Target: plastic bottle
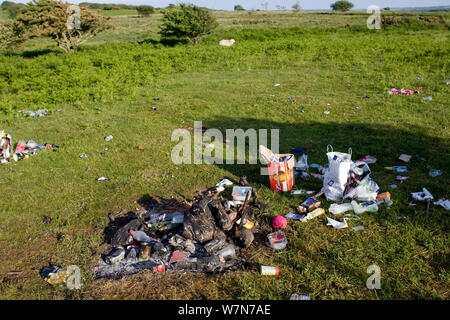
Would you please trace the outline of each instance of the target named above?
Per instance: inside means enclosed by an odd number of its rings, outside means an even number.
[[[383,167],[387,170],[389,170],[395,172],[407,172],[407,167],[405,166],[394,166],[390,167]]]
[[[332,204],[329,209],[330,212],[335,215],[338,214],[353,210],[353,205],[350,203],[343,203],[341,204]]]
[[[376,202],[372,203],[366,202],[367,203],[358,204],[354,199],[351,203],[353,207],[354,212],[358,214],[361,214],[365,212],[377,212],[378,210],[378,206]]]

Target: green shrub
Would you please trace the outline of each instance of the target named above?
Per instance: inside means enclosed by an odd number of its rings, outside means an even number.
[[[155,11],[154,7],[145,5],[140,5],[142,6],[137,6],[136,9],[140,15],[145,16],[149,16],[155,12]]]
[[[180,4],[180,5],[171,10],[165,10],[163,18],[163,22],[160,33],[163,37],[175,37],[181,39],[186,38],[190,41],[188,42],[197,44],[200,43],[202,36],[206,35],[212,32],[218,25],[216,20],[209,10],[190,4]]]
[[[352,3],[348,1],[343,0],[339,1],[335,1],[337,2],[331,4],[330,7],[335,11],[347,11],[353,8],[354,7],[353,3]]]

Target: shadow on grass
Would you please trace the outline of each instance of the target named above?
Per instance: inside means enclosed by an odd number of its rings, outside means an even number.
[[[138,42],[138,44],[151,44],[156,45],[160,44],[167,47],[174,47],[177,45],[185,45],[189,43],[187,39],[164,38],[163,38],[159,40],[151,39],[145,39],[141,41]]]
[[[3,54],[4,56],[11,57],[33,58],[52,53],[58,53],[62,52],[58,50],[46,49],[40,49],[36,50],[31,50],[19,52],[17,51],[8,51]]]

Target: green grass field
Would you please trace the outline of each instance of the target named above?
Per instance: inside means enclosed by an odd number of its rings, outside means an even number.
[[[449,215],[441,206],[432,206],[427,216],[424,203],[408,207],[409,194],[425,187],[437,198],[449,197],[449,129],[448,66],[450,54],[448,25],[423,25],[375,30],[366,29],[367,14],[339,14],[268,12],[217,12],[220,27],[197,47],[179,43],[164,46],[157,34],[161,15],[144,18],[122,15],[111,18],[116,29],[102,33],[70,55],[60,52],[50,40],[34,40],[25,44],[24,51],[0,53],[0,128],[11,134],[14,144],[20,139],[54,143],[61,147],[58,151],[45,150],[27,160],[0,165],[0,299],[288,299],[292,293],[307,294],[313,299],[449,299]],[[263,277],[256,270],[210,276],[197,274],[141,273],[116,281],[93,281],[93,269],[104,249],[104,229],[108,223],[107,212],[117,216],[140,207],[142,200],[150,196],[190,198],[198,188],[214,185],[225,176],[237,182],[242,174],[257,188],[262,200],[270,205],[270,213],[258,222],[269,225],[272,216],[293,212],[306,196],[292,197],[269,190],[267,176],[259,175],[259,165],[176,165],[171,162],[171,135],[174,129],[192,126],[197,119],[209,128],[280,129],[280,152],[289,152],[291,147],[307,147],[309,163],[326,164],[326,144],[341,152],[353,148],[353,160],[370,154],[378,159],[371,167],[373,177],[383,191],[391,192],[394,203],[390,209],[382,205],[377,213],[363,214],[360,221],[349,222],[350,226],[363,225],[365,230],[357,232],[350,228],[339,230],[326,226],[326,217],[322,216],[306,223],[290,221],[286,232],[289,242],[285,250],[275,252],[266,247],[247,251],[249,262],[280,267],[279,277]],[[49,264],[81,266],[84,286],[79,291],[50,286],[40,278],[39,269]],[[413,156],[408,168],[409,180],[401,184],[383,167],[403,164],[396,160],[402,152]],[[377,264],[381,270],[381,290],[366,289],[367,266]],[[413,89],[422,86],[421,94],[412,96],[393,96],[382,93],[392,87]],[[18,110],[33,110],[47,107],[53,114],[37,119],[24,118]],[[318,191],[323,183],[315,179],[308,181],[297,180],[296,188]],[[236,44],[229,48],[217,46],[220,39],[236,38]],[[428,175],[429,169],[442,169],[443,175],[433,178]],[[96,183],[100,176],[111,178],[109,182]],[[53,217],[50,224],[41,223],[44,216]],[[114,135],[113,141],[105,142],[104,136]],[[433,101],[422,101],[425,96],[433,96]],[[449,14],[436,12],[448,21]],[[388,188],[396,182],[398,189]],[[324,200],[326,210],[331,203]]]

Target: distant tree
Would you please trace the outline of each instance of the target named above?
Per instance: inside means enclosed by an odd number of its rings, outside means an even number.
[[[296,12],[302,11],[301,10],[300,2],[296,2],[292,7],[292,9]]]
[[[176,8],[176,5],[171,3],[167,6],[168,9],[172,9]]]
[[[331,4],[330,7],[335,11],[347,11],[354,7],[353,3],[352,3],[348,1],[342,0],[340,1],[336,1],[336,2]]]
[[[165,10],[163,17],[163,23],[161,27],[160,34],[165,37],[187,38],[190,43],[198,44],[203,36],[212,32],[218,25],[216,20],[209,10],[190,4],[180,4],[180,5],[171,10]]]
[[[235,5],[234,8],[235,11],[244,11],[245,9],[240,5]]]
[[[390,11],[390,7],[387,7],[382,10],[389,11]]]
[[[145,16],[150,16],[150,15],[155,13],[155,11],[154,7],[150,6],[142,5],[141,6],[137,6],[136,9],[140,15]]]
[[[25,5],[23,4],[15,4],[13,5],[7,6],[7,8],[8,16],[12,19],[14,19],[19,13],[21,9],[25,7]]]
[[[68,53],[72,52],[75,48],[100,32],[104,30],[112,27],[108,22],[109,18],[104,17],[88,10],[88,8],[73,6],[69,3],[51,0],[34,0],[25,6],[11,23],[5,27],[8,29],[9,40],[0,41],[0,44],[19,43],[30,39],[44,37],[49,37],[56,41],[59,48]],[[79,13],[79,20],[77,20],[77,10]]]
[[[7,10],[8,8],[9,7],[17,5],[17,3],[9,1],[3,1],[0,6],[1,6],[2,10]]]

